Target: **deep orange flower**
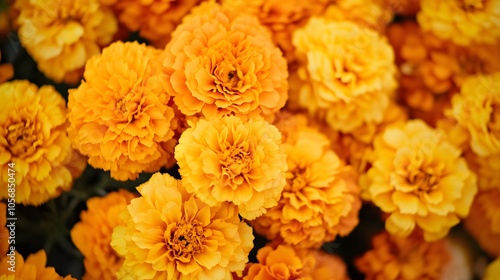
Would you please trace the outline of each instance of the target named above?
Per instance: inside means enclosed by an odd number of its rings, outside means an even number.
[[[110,245],[112,236],[113,228],[124,223],[119,219],[119,215],[136,195],[122,189],[117,192],[108,193],[105,197],[95,197],[87,200],[87,206],[88,210],[80,212],[80,222],[76,223],[71,231],[71,239],[80,252],[84,255],[84,259],[85,274],[83,280],[106,280],[117,279],[116,274],[123,264],[124,258],[118,255]]]
[[[109,5],[114,11],[119,21],[125,25],[130,31],[135,32],[139,31],[139,35],[144,38],[149,40],[153,45],[159,48],[163,48],[168,43],[171,33],[181,21],[184,16],[189,13],[192,8],[200,3],[202,0],[185,0],[181,1],[163,0],[99,0],[105,5]]]
[[[15,178],[16,202],[28,205],[39,205],[71,189],[74,178],[79,176],[85,167],[85,159],[72,149],[67,132],[66,106],[65,101],[59,93],[51,86],[43,86],[39,88],[25,79],[1,84],[0,89],[1,102],[0,107],[0,165],[0,181],[2,185],[0,193],[0,198],[9,198],[7,187],[10,173]],[[14,163],[13,170],[9,172],[8,163]]]
[[[500,207],[497,202],[500,201],[500,189],[497,184],[497,189],[484,190],[478,193],[471,207],[469,216],[464,220],[464,224],[469,233],[473,236],[484,250],[492,256],[496,257],[500,256],[500,243],[496,241],[500,239]]]
[[[85,80],[78,88],[69,91],[68,115],[71,125],[68,130],[73,143],[81,152],[89,157],[89,162],[92,166],[106,170],[111,170],[111,176],[118,180],[135,179],[142,172],[154,172],[173,163],[173,150],[176,143],[173,130],[177,128],[177,121],[173,110],[168,104],[170,97],[165,91],[166,85],[165,76],[162,72],[161,59],[161,51],[133,42],[124,43],[117,42],[104,49],[101,56],[94,57],[87,63],[85,71]]]
[[[261,119],[252,119],[245,121],[233,115],[219,119],[207,120],[201,119],[192,127],[188,129],[183,133],[175,150],[175,156],[179,166],[179,172],[183,179],[188,192],[195,193],[203,201],[211,206],[227,201],[238,206],[240,214],[247,219],[253,219],[265,213],[266,209],[276,205],[285,184],[286,159],[285,154],[280,148],[281,134],[274,126]]]
[[[244,274],[243,280],[268,280],[275,279],[290,280],[294,279],[309,280],[343,280],[348,279],[346,272],[346,267],[342,260],[338,257],[314,250],[310,250],[296,249],[292,247],[284,245],[279,245],[275,248],[269,245],[258,250],[257,255],[258,263],[249,263]]]
[[[211,207],[203,203],[195,196],[186,192],[182,181],[175,180],[171,175],[155,173],[150,180],[137,188],[142,196],[132,200],[126,211],[122,212],[121,218],[127,225],[114,228],[111,245],[119,254],[125,257],[123,265],[117,276],[121,279],[165,279],[169,280],[204,279],[208,280],[231,279],[231,272],[241,273],[248,259],[248,255],[253,246],[253,237],[251,228],[239,219],[237,208],[229,203],[223,203],[219,206]]]
[[[443,118],[444,108],[451,105],[451,96],[458,91],[465,78],[471,75],[483,73],[492,73],[500,70],[500,54],[497,50],[500,45],[475,45],[471,47],[458,46],[448,41],[440,39],[431,33],[422,31],[418,25],[411,20],[391,25],[388,30],[388,37],[396,53],[396,60],[401,74],[399,94],[405,103],[409,106],[414,117],[421,118],[433,126],[438,120]]]
[[[422,0],[384,0],[385,4],[385,7],[393,12],[393,13],[408,16],[413,16],[417,14],[417,13],[420,9],[420,1]]]
[[[0,256],[5,256],[8,251],[9,246],[8,242],[9,232],[9,230],[5,227],[7,222],[6,216],[7,218],[7,207],[6,203],[0,202]]]
[[[423,29],[430,31],[441,38],[451,40],[457,44],[464,45],[469,45],[472,43],[485,43],[489,44],[498,43],[500,39],[500,0],[443,0],[439,1],[429,0],[421,0],[421,9],[417,16],[418,22]]]
[[[335,2],[331,0],[322,0],[308,1],[294,0],[285,2],[278,0],[221,0],[222,5],[235,9],[235,11],[241,11],[250,14],[259,18],[261,24],[267,27],[272,33],[273,39],[283,52],[289,63],[293,63],[295,59],[294,50],[292,43],[292,35],[295,29],[305,24],[311,16],[317,16],[321,15],[329,4]]]
[[[339,158],[330,148],[330,143],[325,136],[306,124],[302,126],[290,127],[278,124],[287,136],[282,145],[287,157],[288,170],[286,174],[287,181],[277,206],[270,209],[264,214],[251,223],[256,231],[271,240],[277,238],[285,243],[304,248],[318,248],[324,243],[334,240],[337,235],[345,236],[350,233],[358,223],[358,212],[361,206],[359,195],[359,188],[356,183],[357,179],[351,169],[343,164]],[[285,123],[291,123],[288,119]]]
[[[48,77],[57,82],[64,82],[75,84],[80,81],[86,61],[94,55],[99,54],[101,48],[110,43],[117,28],[117,23],[112,11],[101,5],[98,0],[15,0],[14,6],[20,13],[17,19],[19,26],[19,37],[22,44],[37,63],[38,68]]]
[[[34,254],[29,255],[25,261],[23,256],[17,252],[15,260],[16,264],[14,273],[10,272],[8,269],[10,265],[8,261],[10,257],[8,256],[2,256],[0,263],[0,279],[5,280],[26,279],[30,279],[57,280],[77,280],[69,275],[65,277],[59,276],[53,267],[46,267],[47,257],[45,251],[41,250]]]
[[[287,98],[287,79],[288,75],[286,62],[278,48],[273,45],[269,32],[262,26],[255,17],[241,14],[228,8],[222,7],[212,2],[206,2],[193,9],[192,13],[186,17],[173,33],[171,42],[166,47],[164,64],[167,75],[167,92],[174,96],[174,100],[180,111],[189,116],[195,115],[209,117],[218,117],[229,114],[234,114],[242,117],[269,116],[284,106]]]
[[[312,17],[304,27],[300,28],[294,33],[293,40],[300,65],[296,76],[291,76],[294,86],[290,87],[290,102],[308,110],[310,114],[328,123],[333,129],[346,133],[352,132],[366,122],[373,123],[380,123],[383,119],[383,114],[389,103],[392,93],[396,87],[394,57],[393,51],[385,39],[374,31],[366,27],[361,27],[351,22],[337,22],[323,18]]]
[[[425,240],[430,241],[436,240],[444,237],[452,226],[458,224],[459,219],[467,216],[477,190],[476,177],[469,169],[465,160],[461,155],[461,150],[457,148],[447,141],[444,135],[426,125],[422,120],[412,120],[403,125],[394,125],[389,127],[374,140],[374,159],[372,166],[361,180],[361,185],[366,190],[374,204],[390,215],[386,222],[386,230],[392,234],[402,236],[407,236],[416,228],[423,229]]]
[[[402,280],[411,279],[443,279],[443,268],[449,261],[451,257],[443,239],[435,242],[426,242],[418,233],[405,238],[390,236],[387,232],[383,232],[372,238],[372,244],[373,248],[367,252],[361,257],[355,260],[355,264],[359,271],[365,274],[365,279],[398,279]]]

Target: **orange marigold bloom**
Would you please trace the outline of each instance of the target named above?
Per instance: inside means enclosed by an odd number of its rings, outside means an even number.
[[[368,27],[378,32],[383,32],[388,23],[392,20],[393,15],[391,10],[385,5],[384,0],[337,0],[334,4],[330,5],[323,15],[323,17],[339,21],[351,21],[363,26]]]
[[[82,279],[87,280],[95,279],[98,280],[104,280],[117,279],[116,274],[122,265],[124,258],[116,254],[110,245],[113,230],[116,226],[124,224],[119,218],[119,214],[126,208],[135,195],[125,190],[121,189],[117,192],[108,193],[105,197],[96,197],[92,198],[87,201],[87,211],[82,211],[80,215],[80,222],[76,223],[71,231],[71,237],[75,245],[84,257],[85,274]]]
[[[106,170],[111,170],[111,176],[118,180],[135,179],[142,172],[157,172],[160,168],[173,164],[173,150],[176,143],[173,130],[178,126],[173,109],[168,104],[170,97],[165,91],[166,83],[160,60],[161,52],[152,48],[136,42],[117,42],[104,49],[102,55],[88,60],[85,71],[85,81],[76,89],[69,90],[69,118],[71,125],[68,130],[73,143],[81,152],[89,157],[89,162],[92,166]]]
[[[111,245],[120,254],[126,258],[118,275],[120,279],[214,279],[231,279],[231,272],[241,273],[248,259],[248,255],[253,246],[253,237],[251,228],[239,219],[237,208],[229,203],[223,203],[218,206],[211,207],[202,202],[195,196],[186,192],[184,182],[174,179],[171,175],[155,173],[150,180],[137,188],[142,197],[137,198],[132,200],[126,211],[122,212],[121,218],[127,225],[114,227]]]
[[[498,276],[500,275],[500,257],[497,257],[495,260],[488,265],[483,276],[483,280],[498,280]]]
[[[432,242],[426,242],[419,234],[413,234],[409,237],[403,238],[389,235],[387,232],[383,232],[373,237],[372,242],[373,249],[368,251],[361,257],[355,260],[355,264],[359,271],[365,274],[365,279],[398,279],[402,280],[411,279],[443,279],[443,268],[449,261],[451,257],[444,240]]]
[[[490,44],[499,42],[500,38],[500,0],[443,0],[439,1],[429,0],[421,0],[421,9],[417,16],[418,22],[423,29],[431,32],[443,39],[450,40],[459,45],[469,45],[472,43],[485,43]]]
[[[15,264],[15,271],[14,273],[8,270],[10,266],[9,261],[11,256],[2,256],[0,263],[0,279],[4,280],[25,279],[33,279],[56,280],[77,280],[69,275],[65,277],[59,276],[53,267],[46,267],[47,258],[46,254],[44,250],[40,250],[37,253],[29,255],[25,261],[23,256],[16,251]]]
[[[461,88],[460,94],[453,95],[451,111],[447,112],[448,117],[456,120],[460,126],[464,127],[470,133],[470,146],[473,152],[480,156],[489,156],[500,153],[500,72],[490,75],[479,75],[470,77],[466,79]]]
[[[464,224],[469,233],[475,238],[484,251],[493,256],[500,257],[500,244],[498,241],[500,238],[500,207],[498,203],[500,200],[500,188],[492,189],[479,192],[474,200],[468,217],[464,220]]]
[[[333,129],[343,132],[351,132],[359,127],[365,122],[380,123],[383,119],[383,114],[389,103],[390,97],[396,86],[395,74],[394,55],[390,46],[383,37],[368,28],[361,27],[351,22],[337,22],[323,18],[313,18],[304,27],[295,31],[293,38],[300,64],[296,77],[290,78],[299,80],[291,89],[290,95],[291,103],[295,103],[300,107],[307,108],[309,113],[328,123]]]
[[[273,45],[269,32],[259,23],[257,18],[249,15],[242,15],[238,12],[211,2],[205,2],[193,10],[176,29],[172,35],[172,39],[165,49],[166,57],[164,63],[166,69],[168,85],[167,92],[174,96],[174,100],[180,111],[189,116],[195,115],[209,117],[218,117],[228,114],[234,114],[242,117],[269,116],[284,106],[286,101],[288,88],[287,79],[288,75],[286,62],[278,48]]]
[[[27,205],[39,205],[71,189],[74,177],[78,177],[85,167],[85,159],[75,152],[71,147],[71,143],[67,133],[66,106],[65,101],[57,91],[51,86],[44,86],[40,88],[26,80],[20,80],[5,83],[0,85],[0,94],[2,101],[0,105],[0,163],[0,181],[2,185],[0,193],[0,198],[9,198],[7,187],[10,173],[8,169],[14,169],[16,182],[16,203],[21,203]],[[14,163],[14,168],[9,168],[8,163]]]
[[[149,0],[99,0],[105,5],[111,6],[117,16],[119,21],[125,25],[130,31],[134,32],[139,31],[139,35],[144,38],[149,40],[155,46],[161,48],[165,47],[170,38],[171,33],[181,21],[184,16],[189,13],[192,8],[200,3],[202,0],[185,0],[181,1]]]
[[[417,227],[424,231],[424,237],[426,241],[432,241],[444,237],[452,226],[458,224],[459,219],[467,216],[474,197],[477,191],[476,176],[470,171],[464,158],[461,157],[461,151],[447,141],[444,135],[429,127],[421,120],[412,120],[403,125],[396,125],[388,127],[385,131],[376,137],[374,144],[374,160],[371,167],[361,181],[362,186],[368,192],[372,202],[390,216],[386,221],[386,228],[392,235],[407,236]]]
[[[37,63],[39,69],[48,77],[58,82],[64,82],[75,84],[80,81],[86,61],[94,55],[99,54],[100,48],[110,43],[117,28],[117,23],[112,11],[101,5],[98,0],[16,0],[14,6],[20,13],[17,19],[19,26],[19,37],[22,44]]]
[[[269,29],[272,33],[274,42],[280,47],[289,63],[293,63],[295,59],[294,50],[292,43],[292,34],[297,28],[305,24],[311,16],[321,15],[329,4],[335,2],[332,0],[321,0],[309,1],[293,0],[285,2],[277,0],[221,0],[222,5],[233,8],[237,11],[241,11],[258,17],[261,23]]]
[[[296,249],[292,247],[284,245],[279,245],[275,248],[269,245],[258,250],[257,255],[258,263],[249,263],[244,274],[243,280],[260,280],[277,279],[290,280],[294,279],[309,280],[344,280],[348,279],[346,272],[346,266],[340,258],[315,250],[310,250]]]
[[[388,30],[388,37],[396,53],[396,61],[401,73],[399,95],[405,103],[409,106],[414,117],[421,118],[432,125],[444,116],[444,108],[451,105],[451,96],[458,91],[465,78],[471,75],[482,73],[492,73],[500,70],[500,54],[497,50],[500,45],[476,45],[469,47],[458,46],[448,41],[440,39],[428,32],[423,32],[414,21],[406,21],[391,25]]]
[[[386,9],[388,9],[394,13],[407,16],[415,16],[420,9],[420,1],[422,0],[384,0]]]
[[[227,116],[220,119],[209,120],[201,119],[192,127],[186,130],[181,136],[178,144],[175,149],[175,154],[179,167],[179,172],[183,178],[188,192],[195,193],[203,201],[211,206],[227,201],[238,206],[240,214],[247,219],[253,219],[265,213],[267,208],[275,206],[286,183],[285,174],[287,169],[285,152],[280,149],[281,135],[277,128],[262,119],[251,119],[246,121],[234,116]]]
[[[9,231],[6,227],[7,221],[6,219],[7,215],[7,205],[4,203],[0,202],[0,256],[5,256],[7,253],[9,248],[8,239],[9,235]]]
[[[330,148],[330,144],[326,136],[308,126],[284,128],[288,136],[281,146],[286,153],[288,169],[286,176],[287,181],[277,206],[270,209],[251,223],[256,231],[271,240],[277,238],[285,243],[304,248],[318,248],[324,243],[334,240],[337,235],[345,236],[350,233],[358,223],[358,212],[361,206],[361,202],[359,198],[359,188],[356,183],[357,179],[351,169],[343,164],[339,158]]]

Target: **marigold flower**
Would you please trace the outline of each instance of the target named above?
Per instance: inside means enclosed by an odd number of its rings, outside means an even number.
[[[396,86],[394,56],[390,45],[379,35],[368,28],[361,27],[351,22],[337,22],[323,18],[312,17],[305,26],[295,31],[293,38],[300,64],[297,77],[290,77],[298,79],[297,86],[291,87],[290,98],[291,103],[296,103],[300,107],[308,109],[309,113],[328,123],[333,129],[346,133],[351,132],[359,127],[365,122],[381,123],[383,114],[389,103],[390,97]]]
[[[385,7],[390,10],[394,13],[406,16],[415,16],[420,9],[420,0],[385,0]]]
[[[0,256],[4,256],[7,254],[9,246],[8,242],[9,232],[7,228],[5,227],[7,222],[6,218],[7,216],[7,205],[4,203],[0,202]]]
[[[488,265],[483,276],[483,280],[496,280],[498,279],[498,275],[500,275],[500,257],[497,257],[495,260]]]
[[[0,198],[8,198],[7,185],[10,174],[15,174],[8,168],[15,170],[16,188],[16,203],[21,203],[25,205],[39,205],[71,189],[74,177],[78,177],[85,167],[85,159],[76,153],[72,148],[66,129],[68,124],[65,116],[66,112],[66,103],[59,93],[51,86],[44,86],[40,88],[26,80],[19,80],[0,84],[1,101],[0,108],[0,164],[1,168],[0,181],[3,185],[0,193]],[[14,163],[13,168],[9,168],[8,163]],[[68,162],[69,158],[74,159],[73,163]]]
[[[156,0],[149,1],[139,0],[101,0],[105,5],[109,5],[115,12],[119,21],[125,25],[130,31],[135,32],[139,31],[139,35],[144,38],[149,40],[152,44],[159,48],[163,48],[169,40],[171,33],[181,21],[184,16],[189,13],[192,8],[200,3],[201,0],[174,1]]]
[[[378,32],[383,32],[388,23],[392,20],[393,15],[391,10],[387,8],[384,2],[385,0],[337,0],[335,3],[330,5],[323,15],[323,17],[339,21],[349,21],[354,22],[362,26],[368,27]]]
[[[108,193],[105,197],[95,197],[88,200],[87,205],[88,210],[80,213],[80,222],[76,223],[71,231],[71,237],[73,242],[78,249],[84,255],[84,264],[86,273],[83,277],[84,280],[97,279],[106,279],[104,280],[116,279],[116,274],[122,265],[124,259],[115,252],[110,245],[113,228],[124,223],[119,218],[119,214],[126,208],[135,195],[125,190],[121,189],[117,192]]]
[[[46,254],[44,250],[40,250],[37,253],[29,255],[25,261],[23,256],[16,251],[16,259],[15,272],[13,273],[7,269],[10,267],[9,260],[10,256],[2,256],[0,263],[0,279],[10,280],[19,279],[29,279],[64,280],[77,280],[69,275],[65,277],[59,276],[53,267],[46,267],[47,259]]]
[[[371,167],[361,181],[362,186],[368,192],[372,202],[390,216],[386,221],[386,230],[392,234],[403,236],[407,236],[416,228],[423,229],[425,241],[431,241],[444,237],[448,232],[450,228],[458,223],[459,219],[467,216],[474,197],[477,191],[476,176],[470,171],[464,158],[461,157],[461,151],[447,141],[444,135],[429,127],[422,120],[412,120],[403,125],[396,125],[388,127],[385,131],[376,137],[374,144],[374,160]]]
[[[481,75],[473,76],[465,80],[461,88],[460,94],[456,94],[452,100],[452,109],[446,114],[451,118],[457,120],[458,124],[468,130],[471,138],[470,143],[471,148],[474,153],[480,156],[489,156],[500,153],[500,72],[490,75]]]
[[[286,152],[288,169],[286,176],[287,181],[277,206],[270,209],[251,223],[257,233],[264,235],[271,240],[277,238],[285,243],[304,248],[318,248],[324,243],[334,240],[337,235],[345,236],[350,233],[358,223],[358,212],[361,206],[361,202],[359,198],[359,186],[355,183],[357,179],[351,169],[343,164],[339,158],[330,148],[330,144],[326,136],[308,126],[285,128],[286,141],[280,146]]]
[[[476,155],[470,151],[466,151],[464,157],[465,157],[470,168],[478,177],[478,186],[479,190],[500,189],[500,153],[489,156],[484,157],[480,157]]]
[[[418,22],[423,29],[431,32],[443,39],[450,40],[459,45],[469,45],[472,43],[482,43],[491,44],[500,41],[500,1],[496,0],[445,0],[441,1],[427,0],[421,0],[421,9],[417,16]]]
[[[309,280],[341,280],[348,279],[346,275],[346,268],[344,263],[338,257],[315,250],[310,250],[296,249],[292,247],[284,245],[279,245],[275,248],[269,245],[258,250],[257,255],[258,263],[252,263],[248,264],[244,274],[243,280],[252,280],[277,279],[290,280],[294,279]]]
[[[179,166],[179,172],[183,179],[188,192],[195,193],[204,202],[211,206],[227,201],[238,206],[240,214],[247,219],[253,219],[265,213],[267,208],[275,206],[286,183],[285,174],[287,169],[285,152],[280,149],[281,135],[277,128],[262,119],[251,119],[246,121],[234,116],[228,116],[220,119],[209,120],[201,119],[192,127],[186,130],[181,136],[178,144],[175,149],[175,156]]]
[[[500,245],[497,241],[500,237],[500,207],[498,204],[500,197],[500,188],[498,188],[481,191],[477,194],[471,207],[470,214],[464,221],[465,227],[468,231],[477,241],[484,251],[493,256],[500,256]]]
[[[449,107],[451,103],[451,96],[458,91],[464,80],[467,76],[483,73],[492,73],[500,70],[500,54],[497,50],[500,45],[476,45],[469,47],[458,46],[448,41],[440,39],[428,32],[423,32],[417,24],[411,21],[392,24],[388,29],[388,37],[396,53],[396,61],[401,73],[399,95],[410,108],[413,116],[424,120],[433,126],[436,121],[444,117],[444,108]]]
[[[137,188],[142,197],[137,198],[132,200],[126,211],[122,212],[121,218],[127,226],[118,226],[114,228],[111,245],[125,260],[118,276],[123,279],[230,279],[232,272],[242,273],[248,259],[248,255],[253,246],[253,237],[251,228],[239,219],[237,208],[229,203],[223,203],[218,206],[211,207],[202,202],[195,196],[186,192],[184,182],[176,180],[169,175],[156,173],[152,176],[150,180]]]
[[[22,44],[37,63],[39,69],[48,77],[57,82],[64,82],[75,84],[80,81],[86,61],[94,55],[99,54],[101,48],[110,43],[117,28],[117,23],[112,11],[101,5],[98,0],[16,0],[14,6],[20,13],[17,19],[19,26],[19,37]]]
[[[160,51],[136,42],[117,42],[104,49],[102,55],[88,60],[85,71],[85,81],[76,89],[69,90],[68,116],[71,124],[68,130],[74,146],[89,157],[89,162],[92,166],[106,170],[111,170],[111,176],[118,180],[134,179],[142,172],[155,172],[173,162],[173,150],[176,143],[173,130],[178,126],[173,109],[168,104],[170,97],[165,91],[166,83],[160,60]]]
[[[365,279],[437,279],[442,279],[443,267],[450,261],[450,253],[447,249],[445,242],[441,240],[433,242],[427,242],[417,233],[405,238],[392,236],[385,231],[373,237],[372,242],[373,249],[369,250],[362,256],[355,260],[355,264],[359,271],[365,274]]]
[[[193,10],[174,31],[171,42],[166,46],[164,65],[166,69],[168,86],[166,91],[174,96],[174,101],[182,113],[189,116],[195,115],[207,117],[219,117],[223,115],[232,114],[247,118],[260,115],[269,116],[284,106],[286,101],[288,88],[287,79],[288,75],[286,62],[278,48],[273,45],[269,32],[259,23],[257,18],[247,15],[242,15],[238,12],[211,2],[205,2]]]
[[[324,13],[326,6],[335,1],[329,0],[303,1],[295,0],[285,2],[277,0],[254,0],[250,1],[240,0],[221,0],[222,5],[232,8],[237,11],[241,11],[258,17],[261,23],[269,29],[272,33],[273,39],[283,52],[289,63],[295,62],[294,47],[292,44],[292,35],[295,30],[306,23],[311,16],[318,16]]]

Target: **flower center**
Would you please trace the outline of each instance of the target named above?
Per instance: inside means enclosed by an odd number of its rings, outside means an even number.
[[[30,120],[26,120],[12,124],[6,127],[7,141],[9,145],[9,149],[13,155],[32,154],[40,144],[41,140],[38,140],[35,131],[35,126]]]
[[[177,224],[176,229],[166,241],[168,247],[170,251],[174,258],[179,260],[183,262],[189,262],[194,255],[200,253],[204,251],[204,243],[205,237],[203,228],[199,222],[195,220],[190,222],[183,220]]]
[[[128,95],[123,98],[117,101],[115,105],[115,109],[118,116],[123,118],[122,121],[130,122],[136,118],[141,112],[141,110],[145,109],[143,105],[143,99],[139,99],[136,95],[134,91],[133,91]]]
[[[473,11],[479,9],[483,9],[485,4],[485,0],[463,0],[459,1],[459,5],[465,10],[468,11]]]
[[[433,190],[435,185],[438,183],[438,177],[432,174],[432,172],[427,172],[420,170],[410,170],[407,179],[408,183],[417,187],[418,192],[428,192]]]
[[[253,158],[252,157],[252,153],[239,147],[229,151],[225,151],[221,163],[223,167],[223,175],[228,175],[231,179],[242,174],[247,173],[251,170],[252,162]]]
[[[284,188],[288,191],[293,192],[298,192],[304,188],[307,184],[307,181],[305,177],[305,169],[303,168],[297,168],[291,172],[287,172],[287,186]]]
[[[492,106],[493,110],[490,117],[490,121],[488,123],[488,129],[490,133],[494,135],[494,137],[500,140],[500,104],[496,104]]]
[[[219,92],[234,94],[238,89],[238,88],[242,86],[242,80],[241,82],[242,75],[241,71],[236,68],[233,64],[224,61],[214,66],[213,74],[216,78],[216,87]]]

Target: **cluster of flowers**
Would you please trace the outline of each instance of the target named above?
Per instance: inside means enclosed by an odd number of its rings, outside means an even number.
[[[17,203],[38,206],[70,189],[87,165],[108,171],[115,181],[135,180],[142,172],[155,173],[149,181],[137,187],[138,194],[122,190],[88,200],[80,220],[71,231],[71,238],[84,257],[85,279],[348,279],[347,268],[340,258],[319,250],[323,244],[350,234],[359,222],[359,211],[363,201],[380,208],[386,230],[373,237],[373,249],[356,259],[355,266],[369,279],[440,279],[454,276],[456,263],[446,236],[461,220],[483,250],[495,258],[500,256],[500,163],[500,0],[455,1],[329,0],[284,2],[276,0],[167,1],[155,0],[16,0],[10,9],[22,44],[48,78],[72,84],[67,102],[50,86],[39,87],[23,79],[0,84],[0,166],[1,198],[7,198],[7,162],[17,164]],[[54,269],[45,267],[46,257],[43,251],[21,260],[15,275],[8,272],[5,259],[0,262],[0,273],[10,279],[59,278]],[[257,251],[257,263],[248,262],[255,232],[271,242]],[[138,32],[150,45],[121,41],[131,32]],[[487,269],[485,279],[493,279],[500,269],[500,258]],[[177,166],[181,178],[158,172]],[[7,251],[2,238],[0,256],[5,257]],[[12,75],[0,74],[5,81]],[[7,221],[1,219],[2,232]]]

